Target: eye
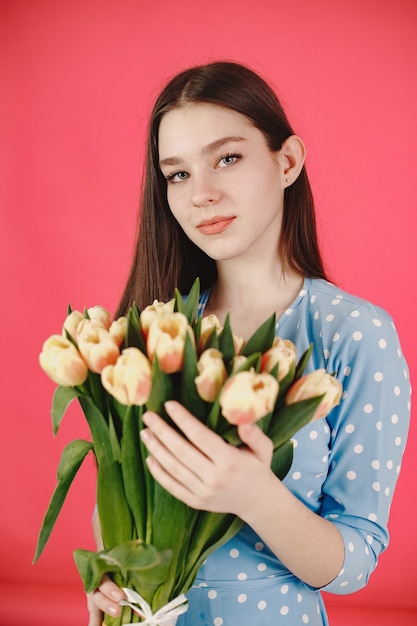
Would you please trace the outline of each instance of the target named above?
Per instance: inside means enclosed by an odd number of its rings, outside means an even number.
[[[234,164],[240,159],[242,158],[242,155],[237,153],[229,153],[227,154],[222,156],[218,159],[217,164],[218,167],[228,167]]]
[[[177,183],[184,182],[189,176],[190,175],[186,172],[182,171],[177,171],[179,172],[174,172],[165,176],[166,179],[168,183]]]

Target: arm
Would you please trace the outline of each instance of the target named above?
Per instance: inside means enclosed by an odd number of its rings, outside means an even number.
[[[195,508],[219,512],[230,512],[240,517],[251,526],[286,565],[292,571],[309,585],[319,587],[328,583],[339,573],[343,560],[344,552],[343,543],[339,533],[332,523],[314,514],[294,496],[287,489],[271,470],[272,443],[256,425],[240,425],[239,434],[246,447],[240,449],[229,445],[197,420],[179,404],[169,402],[166,407],[170,416],[184,434],[185,438],[177,433],[154,413],[148,413],[143,417],[148,429],[142,431],[142,436],[152,456],[148,458],[149,468],[156,480],[176,497]]]
[[[382,310],[369,306],[344,316],[340,326],[333,329],[323,347],[328,371],[336,371],[346,390],[341,404],[327,419],[331,433],[329,447],[329,471],[322,485],[321,507],[317,516],[291,493],[291,478],[283,484],[270,472],[270,442],[256,427],[240,429],[240,436],[248,448],[238,450],[229,446],[195,420],[179,405],[169,404],[169,414],[189,441],[176,434],[154,414],[147,414],[149,430],[142,433],[151,454],[149,467],[155,478],[169,491],[192,507],[238,515],[255,530],[288,568],[308,585],[335,593],[350,593],[364,586],[376,565],[378,556],[388,543],[387,521],[408,429],[410,387],[407,369],[391,319]]]

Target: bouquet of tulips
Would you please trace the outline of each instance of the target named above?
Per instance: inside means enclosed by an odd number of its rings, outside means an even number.
[[[303,375],[312,347],[308,348],[298,362],[295,347],[290,341],[275,337],[275,314],[268,319],[247,342],[234,335],[228,317],[223,328],[215,316],[198,317],[199,283],[197,278],[186,300],[176,289],[175,298],[167,303],[155,302],[141,311],[134,305],[125,317],[111,321],[109,313],[98,305],[83,312],[69,310],[62,332],[47,339],[40,355],[40,366],[58,386],[53,397],[52,413],[53,429],[56,434],[68,405],[77,397],[91,431],[91,441],[75,439],[65,447],[57,472],[57,483],[42,525],[34,561],[40,556],[49,537],[73,479],[87,454],[93,452],[97,465],[97,504],[104,549],[98,553],[77,549],[74,555],[86,592],[94,591],[105,573],[109,573],[118,585],[124,588],[128,599],[119,618],[106,617],[105,624],[112,626],[137,623],[158,624],[175,623],[176,616],[186,610],[186,594],[206,557],[241,529],[243,522],[233,515],[194,510],[173,497],[152,478],[145,463],[147,452],[139,436],[144,411],[152,410],[169,420],[164,408],[165,401],[174,399],[183,404],[189,411],[233,446],[241,446],[236,424],[256,421],[274,443],[273,470],[282,480],[292,464],[292,435],[309,421],[323,417],[341,400],[341,385],[336,379],[322,370]]]

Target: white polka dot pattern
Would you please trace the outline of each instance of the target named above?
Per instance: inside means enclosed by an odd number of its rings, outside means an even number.
[[[345,561],[341,572],[324,590],[345,595],[365,586],[381,552],[388,543],[387,523],[389,510],[399,472],[408,427],[410,390],[407,365],[404,360],[392,320],[384,311],[360,299],[343,292],[325,281],[306,279],[298,298],[279,320],[277,330],[279,336],[290,339],[295,343],[300,355],[312,341],[314,346],[310,369],[323,367],[337,375],[344,388],[342,403],[327,418],[306,426],[294,436],[294,461],[284,484],[310,509],[331,520],[339,529],[345,544]],[[246,525],[239,534],[210,556],[200,570],[193,589],[188,593],[189,611],[178,619],[177,626],[235,626],[245,624],[260,626],[303,626],[326,626],[327,618],[320,592],[310,588],[290,573],[255,533]],[[202,308],[209,297],[207,291],[202,297]]]

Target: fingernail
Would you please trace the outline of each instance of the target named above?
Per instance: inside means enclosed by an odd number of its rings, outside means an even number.
[[[141,439],[146,443],[147,442],[150,440],[150,434],[148,430],[146,429],[140,432]]]
[[[149,412],[145,412],[142,418],[143,423],[149,426],[152,424],[152,416]]]
[[[106,612],[115,617],[117,617],[120,613],[120,607],[108,606],[108,608]]]

